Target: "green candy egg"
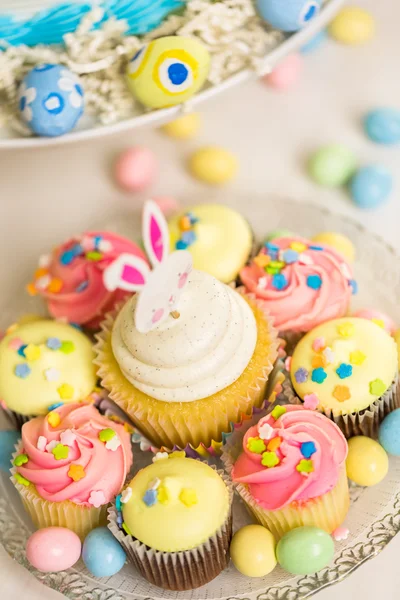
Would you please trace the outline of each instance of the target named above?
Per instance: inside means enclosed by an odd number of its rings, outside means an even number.
[[[355,172],[357,167],[357,163],[356,158],[353,152],[347,148],[341,145],[328,145],[319,149],[311,156],[308,167],[309,173],[312,179],[321,186],[330,187],[337,187],[345,185],[351,178]]]
[[[271,241],[275,239],[290,237],[294,237],[295,235],[294,233],[286,229],[281,228],[283,229],[277,229],[273,231],[268,234],[264,241],[264,243]]]
[[[330,535],[323,530],[315,527],[300,527],[290,531],[283,536],[278,544],[276,553],[278,562],[283,569],[292,574],[301,575],[313,574],[328,565],[332,559],[334,554],[334,543]]]

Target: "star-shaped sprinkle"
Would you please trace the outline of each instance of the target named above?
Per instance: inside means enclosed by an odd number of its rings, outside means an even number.
[[[272,287],[277,290],[279,291],[283,290],[287,287],[288,283],[288,282],[284,274],[280,273],[281,274],[274,274],[272,278]]]
[[[322,279],[319,275],[315,274],[307,276],[306,283],[309,288],[316,290],[320,289],[322,285]]]
[[[114,451],[115,451],[121,446],[121,442],[117,435],[115,437],[110,440],[106,442],[105,446],[107,450]]]
[[[124,504],[128,503],[132,496],[132,489],[131,487],[128,487],[122,492],[121,497],[121,503]]]
[[[63,460],[68,458],[69,452],[69,448],[66,446],[60,443],[58,443],[52,450],[51,452],[56,460]]]
[[[31,371],[30,367],[27,364],[23,363],[24,364],[20,364],[16,365],[15,370],[15,375],[20,378],[23,379],[27,378],[30,375]]]
[[[269,451],[263,453],[261,463],[264,466],[268,468],[272,468],[279,464],[280,461],[276,453],[271,451]]]
[[[312,362],[312,368],[315,369],[320,368],[324,368],[326,365],[327,364],[325,359],[323,355],[317,355],[313,357]]]
[[[68,354],[72,353],[75,349],[75,346],[73,342],[71,341],[62,341],[60,349],[60,351],[64,353],[64,354]]]
[[[36,446],[38,450],[44,452],[46,449],[47,442],[48,442],[46,437],[44,436],[39,436],[37,441],[37,445]]]
[[[52,450],[60,443],[56,440],[53,440],[48,443],[47,442],[46,448],[45,448],[48,453],[52,453]]]
[[[266,446],[263,440],[258,438],[250,437],[247,442],[247,449],[251,452],[257,454],[261,454],[266,450]]]
[[[61,279],[57,278],[52,278],[48,286],[47,290],[49,293],[53,293],[56,294],[60,292],[63,286],[63,282]]]
[[[23,340],[20,340],[22,339],[17,337],[12,339],[11,339],[8,345],[8,347],[12,350],[18,351],[24,344]]]
[[[258,288],[262,289],[266,289],[268,285],[269,281],[269,280],[268,276],[264,276],[259,278],[257,284]]]
[[[116,436],[116,431],[111,428],[105,428],[100,431],[98,435],[100,441],[105,442],[107,442],[111,440]]]
[[[337,330],[340,336],[347,338],[349,338],[353,336],[355,331],[355,328],[353,324],[349,322],[344,322],[337,327]]]
[[[339,402],[343,402],[351,398],[350,389],[346,386],[336,385],[332,393],[333,397],[339,401]]]
[[[314,410],[318,407],[319,401],[317,394],[313,393],[304,396],[304,408],[310,410]]]
[[[47,381],[52,382],[59,380],[60,376],[60,371],[55,368],[51,367],[52,368],[45,369],[44,372],[44,376]]]
[[[29,459],[27,455],[25,454],[19,454],[14,460],[13,464],[17,467],[19,467],[27,463]]]
[[[254,263],[261,268],[265,268],[269,264],[271,259],[270,258],[267,254],[261,253],[254,258]]]
[[[314,442],[310,441],[306,442],[303,442],[300,447],[301,454],[307,459],[310,459],[312,455],[316,452],[316,446]]]
[[[274,433],[274,429],[267,423],[263,423],[258,425],[258,433],[261,440],[268,440],[272,437]]]
[[[286,358],[284,364],[286,371],[290,372],[292,360],[292,357],[290,356]]]
[[[100,252],[105,253],[111,252],[113,250],[113,246],[111,242],[108,240],[101,239],[97,245],[98,248]]]
[[[157,490],[147,489],[142,499],[145,505],[149,507],[150,507],[156,504],[158,498],[158,494]]]
[[[312,347],[315,352],[318,352],[324,349],[326,345],[325,338],[321,337],[320,337],[313,339]]]
[[[85,477],[86,475],[85,471],[82,465],[76,464],[71,464],[68,471],[68,475],[72,480],[76,482],[79,481]]]
[[[282,257],[283,261],[287,264],[292,264],[298,261],[299,255],[299,253],[295,250],[291,249],[287,249],[282,253]]]
[[[275,452],[280,446],[282,442],[282,439],[278,436],[273,438],[268,442],[267,449],[268,451]]]
[[[183,488],[180,494],[179,495],[179,499],[185,506],[190,507],[198,503],[198,499],[197,494],[195,489],[189,488]]]
[[[350,353],[350,363],[358,366],[362,365],[366,358],[366,355],[362,352],[358,350],[357,350]]]
[[[48,348],[55,351],[60,349],[62,344],[62,343],[60,339],[55,337],[51,337],[46,340],[46,344],[47,348]]]
[[[332,364],[335,360],[335,355],[332,349],[328,346],[322,352],[322,354],[325,360],[327,365]]]
[[[61,443],[64,445],[71,447],[73,446],[75,441],[76,441],[76,434],[70,429],[68,429],[61,433],[60,438]]]
[[[348,378],[352,375],[353,369],[352,365],[344,363],[341,363],[337,369],[336,370],[337,375],[342,379]]]
[[[386,391],[387,387],[384,382],[380,379],[376,379],[372,381],[371,381],[369,385],[370,394],[374,395],[375,396],[380,396]]]
[[[67,383],[65,383],[56,389],[59,395],[62,400],[68,400],[73,398],[74,394],[74,390],[73,386]]]
[[[301,253],[307,250],[307,246],[304,243],[300,242],[293,241],[290,245],[290,248],[298,253]]]
[[[158,489],[158,500],[161,504],[166,505],[171,501],[171,494],[167,486],[163,485],[161,485]]]
[[[320,384],[322,384],[325,380],[327,378],[327,374],[325,370],[321,367],[318,368],[313,370],[311,378],[313,382]]]
[[[24,477],[20,474],[19,473],[15,473],[14,476],[16,481],[20,484],[26,487],[30,485],[30,481]]]
[[[152,461],[154,463],[158,461],[159,460],[163,460],[168,459],[168,453],[166,452],[157,452],[153,458]]]
[[[305,368],[301,367],[294,373],[294,377],[297,383],[304,383],[307,381],[309,373],[308,372]]]
[[[96,508],[98,508],[106,503],[105,493],[101,490],[99,491],[92,491],[90,495],[88,500],[89,504],[90,504]]]
[[[296,469],[299,473],[304,474],[308,474],[313,472],[314,470],[313,460],[302,459],[296,467]]]
[[[271,415],[273,419],[277,420],[283,415],[287,412],[286,409],[286,407],[278,405],[272,410]]]
[[[332,536],[335,541],[342,541],[347,540],[348,537],[350,532],[348,528],[341,526],[339,527],[333,531]]]

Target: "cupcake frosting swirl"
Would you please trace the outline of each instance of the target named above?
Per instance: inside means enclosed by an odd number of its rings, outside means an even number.
[[[54,410],[45,417],[38,417],[24,424],[22,430],[22,441],[23,453],[27,458],[27,462],[17,467],[17,472],[29,482],[34,484],[39,495],[45,500],[56,502],[71,501],[77,505],[94,506],[108,504],[121,489],[132,464],[132,454],[129,434],[122,425],[103,417],[94,406],[86,404],[63,405]]]
[[[243,452],[235,463],[232,474],[233,480],[248,485],[249,492],[262,507],[268,510],[280,509],[295,501],[299,502],[320,496],[333,489],[338,480],[341,468],[347,456],[347,442],[338,427],[324,415],[297,406],[275,407],[273,412],[260,420],[258,424],[250,428],[246,433],[243,440]]]
[[[257,339],[257,330],[254,316],[247,302],[236,292],[206,273],[193,270],[178,308],[181,316],[175,320],[171,317],[155,329],[145,334],[139,333],[134,324],[135,297],[128,301],[116,319],[112,335],[113,352],[122,372],[134,387],[156,399],[167,402],[189,402],[208,397],[230,385],[239,378],[247,366],[253,354]]]
[[[352,276],[352,270],[348,263],[334,250],[299,237],[284,237],[267,242],[253,262],[241,270],[240,277],[247,290],[266,302],[268,310],[273,317],[275,326],[281,331],[307,331],[322,322],[345,315],[348,309],[352,293],[356,288]]]
[[[52,254],[41,258],[39,268],[35,273],[33,281],[28,287],[28,291],[33,294],[39,294],[47,300],[49,311],[53,317],[58,319],[62,318],[71,323],[84,324],[93,328],[97,328],[104,315],[127,296],[127,292],[118,289],[112,292],[106,289],[103,282],[103,270],[122,253],[130,253],[146,260],[145,255],[135,243],[123,237],[107,232],[88,232],[82,236],[71,239],[55,249]]]

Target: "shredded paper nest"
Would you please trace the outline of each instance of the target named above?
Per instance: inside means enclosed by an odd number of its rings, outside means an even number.
[[[108,19],[97,31],[92,26],[103,18],[102,8],[95,8],[83,18],[75,33],[65,35],[63,47],[37,46],[32,48],[25,46],[11,46],[0,41],[0,126],[8,126],[21,135],[33,135],[19,117],[17,101],[19,83],[32,67],[43,62],[64,64],[73,72],[80,76],[85,92],[85,112],[105,126],[140,114],[145,110],[135,100],[125,84],[124,73],[128,61],[144,43],[156,38],[168,35],[179,35],[197,38],[206,46],[211,55],[211,66],[207,85],[212,86],[219,84],[233,74],[247,68],[258,69],[266,53],[283,39],[283,34],[274,30],[269,30],[256,14],[252,0],[190,0],[181,15],[171,15],[157,28],[142,37],[124,35],[127,26],[123,20]]]

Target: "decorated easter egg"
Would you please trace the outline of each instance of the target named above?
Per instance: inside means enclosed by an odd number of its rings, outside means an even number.
[[[136,98],[144,105],[151,108],[161,108],[179,104],[188,100],[204,85],[209,71],[210,63],[210,54],[204,45],[196,39],[179,36],[168,36],[157,39],[142,47],[134,56],[129,63],[127,69],[127,81],[129,88]]]
[[[304,44],[300,50],[302,54],[308,54],[313,52],[317,50],[324,44],[327,39],[327,34],[326,30],[321,30],[315,35],[305,44]]]
[[[77,534],[69,529],[62,527],[48,527],[37,531],[29,537],[26,547],[26,556],[31,565],[40,571],[45,572],[58,572],[70,568],[79,560],[81,552],[81,542]]]
[[[377,143],[387,145],[396,144],[400,142],[400,110],[393,108],[378,108],[367,113],[364,119],[364,128],[366,133],[371,140]]]
[[[300,77],[304,66],[304,60],[300,53],[295,53],[286,57],[274,68],[272,72],[262,78],[268,85],[278,90],[287,90],[296,84]]]
[[[346,462],[347,477],[358,485],[365,486],[372,486],[377,484],[384,479],[388,471],[389,464],[387,455],[384,449],[379,443],[372,439],[364,436],[358,436],[351,438],[348,442],[348,454]]]
[[[33,68],[24,78],[19,88],[18,98],[20,115],[23,120],[33,132],[40,136],[54,137],[62,135],[72,130],[77,123],[83,112],[84,102],[84,93],[79,78],[64,66],[55,64],[42,64]]]
[[[138,147],[129,148],[122,152],[118,157],[115,166],[115,179],[119,186],[127,191],[136,192],[142,191],[148,187],[153,181],[157,168],[156,158],[153,152],[148,148],[136,146]]]
[[[262,577],[270,573],[275,567],[277,563],[275,552],[276,541],[272,533],[264,527],[260,525],[248,525],[238,530],[233,537],[230,548],[230,554],[233,562],[238,571],[244,575],[250,577]]]
[[[319,12],[323,0],[287,0],[283,3],[282,0],[256,0],[256,7],[261,17],[273,27],[282,31],[291,32],[297,31],[309,23]]]
[[[352,179],[350,185],[350,190],[353,201],[361,208],[367,209],[376,208],[387,200],[391,193],[393,186],[393,179],[391,174],[387,168],[379,165],[373,165],[360,168]]]
[[[312,241],[328,246],[332,248],[338,252],[351,263],[354,262],[355,256],[355,248],[350,239],[342,234],[335,232],[322,232],[312,237]]]
[[[21,437],[20,432],[13,430],[4,430],[0,432],[0,469],[6,473],[8,473],[12,465],[11,464],[12,456],[15,451],[15,446]]]
[[[379,429],[379,442],[386,452],[395,456],[400,456],[400,407],[386,416],[382,422]]]
[[[346,184],[356,170],[356,159],[354,153],[345,146],[336,144],[325,146],[317,150],[311,157],[309,163],[309,173],[313,180],[321,186],[330,187],[338,187]]]
[[[328,28],[329,34],[337,41],[344,44],[353,45],[361,44],[370,40],[375,34],[375,22],[371,14],[365,10],[354,6],[349,6],[342,9],[331,22]]]
[[[189,159],[189,169],[192,175],[199,180],[209,184],[220,185],[228,182],[232,180],[238,171],[238,161],[234,154],[224,148],[213,146],[201,148],[194,152]]]
[[[199,113],[191,113],[182,116],[164,125],[161,129],[165,134],[171,137],[178,139],[189,139],[194,137],[198,133],[200,126],[201,121]]]
[[[374,322],[379,326],[387,331],[391,335],[393,335],[396,329],[396,326],[394,322],[389,316],[382,312],[375,309],[363,309],[355,312],[352,316],[370,320]]]
[[[84,541],[82,552],[82,558],[88,570],[96,577],[109,577],[120,571],[124,565],[126,560],[126,555],[122,547],[107,527],[99,527],[92,530],[87,536]]]
[[[278,543],[276,552],[278,562],[283,569],[290,573],[300,575],[305,575],[315,573],[329,564],[333,557],[334,553],[334,543],[330,535],[323,530],[315,527],[300,527],[292,530],[285,534]]]

